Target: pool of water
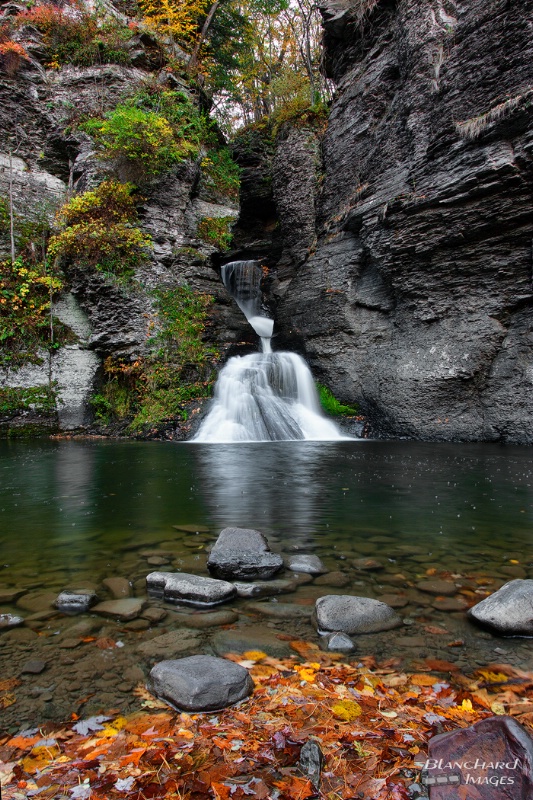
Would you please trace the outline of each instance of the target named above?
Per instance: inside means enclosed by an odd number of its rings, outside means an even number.
[[[144,676],[154,660],[139,654],[139,643],[169,631],[194,627],[191,613],[145,598],[144,577],[155,568],[205,573],[205,552],[224,526],[254,527],[267,534],[273,549],[286,555],[295,552],[318,554],[333,577],[299,585],[292,593],[261,602],[270,606],[265,614],[243,599],[231,604],[236,618],[233,629],[254,634],[280,633],[319,640],[310,620],[283,616],[284,603],[310,608],[320,594],[345,593],[394,598],[407,624],[400,630],[358,638],[356,655],[397,656],[408,665],[431,652],[465,666],[497,660],[527,665],[529,641],[521,639],[498,639],[466,622],[463,609],[513,577],[533,577],[533,452],[530,448],[484,444],[449,444],[374,441],[209,444],[64,440],[0,443],[0,591],[23,594],[0,605],[0,612],[24,615],[25,626],[0,633],[3,673],[20,679],[17,700],[3,712],[11,725],[35,722],[35,718],[61,718],[73,710],[94,710],[107,702],[129,708],[132,687]],[[50,606],[50,597],[68,586],[91,583],[105,600],[102,579],[115,576],[126,577],[134,594],[163,609],[167,616],[157,623],[139,619],[127,622],[85,614],[89,635],[81,636],[80,618],[63,617]],[[446,609],[431,595],[418,590],[417,583],[427,577],[458,581],[457,606]],[[199,628],[195,649],[210,653],[219,628]],[[26,661],[37,656],[47,667],[39,674],[23,672]],[[84,685],[97,655],[104,664],[92,687]],[[130,671],[130,679],[110,680],[109,671]],[[68,674],[79,670],[78,681],[69,689]],[[41,593],[28,611],[23,598]],[[360,558],[374,559],[373,569],[362,568]],[[113,650],[94,643],[121,641]],[[440,627],[446,634],[428,634],[428,627]],[[273,616],[276,599],[281,609]],[[88,694],[92,699],[76,706]]]

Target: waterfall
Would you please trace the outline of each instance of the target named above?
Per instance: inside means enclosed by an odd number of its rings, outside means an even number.
[[[305,362],[299,355],[289,352],[272,352],[271,343],[274,322],[263,311],[261,301],[261,269],[256,261],[236,261],[222,267],[221,276],[224,284],[261,340],[261,352],[231,358],[220,372],[211,409],[193,440],[197,442],[281,441],[286,440],[337,440],[351,438],[341,434],[336,425],[322,414],[316,389],[311,373]]]

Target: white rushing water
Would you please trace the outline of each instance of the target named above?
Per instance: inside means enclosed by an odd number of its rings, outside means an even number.
[[[217,382],[212,407],[192,441],[217,443],[298,440],[338,440],[351,438],[341,434],[336,425],[322,414],[316,388],[309,367],[299,355],[289,352],[272,352],[271,343],[274,321],[261,312],[261,271],[256,261],[242,261],[225,265],[222,269],[223,281],[261,340],[261,352],[231,358],[221,371]]]

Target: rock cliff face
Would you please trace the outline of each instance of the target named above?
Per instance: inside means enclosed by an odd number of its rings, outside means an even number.
[[[302,341],[315,373],[344,401],[358,401],[382,434],[432,439],[533,441],[533,363],[531,190],[533,182],[533,30],[526,0],[473,0],[467,4],[448,0],[354,0],[324,7],[326,65],[337,86],[322,150],[323,180],[316,202],[316,249],[305,261],[299,253],[292,261],[292,280],[279,307],[278,320],[285,335]]]

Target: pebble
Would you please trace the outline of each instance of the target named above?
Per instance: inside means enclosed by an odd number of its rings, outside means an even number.
[[[182,620],[184,625],[197,629],[202,629],[233,624],[239,619],[239,615],[233,611],[224,609],[219,611],[209,612],[205,613],[201,612],[194,614],[181,614],[179,615]]]
[[[166,618],[169,613],[164,609],[156,607],[150,607],[143,610],[141,614],[141,618],[145,619],[152,623],[156,624]]]
[[[350,583],[350,577],[345,573],[339,570],[337,571],[333,571],[317,577],[314,582],[316,586],[327,586],[335,588],[343,588]]]
[[[396,609],[405,607],[409,603],[409,599],[407,597],[395,594],[385,594],[377,597],[376,599],[386,604],[392,608]]]
[[[9,614],[0,614],[0,629],[8,629],[18,627],[24,623],[24,618],[15,615]]]
[[[49,591],[38,591],[36,592],[30,592],[19,597],[16,603],[17,607],[27,611],[38,612],[52,609],[57,598],[57,593]]]
[[[291,571],[314,575],[318,575],[326,573],[328,571],[319,557],[315,555],[301,554],[288,557],[288,567]]]
[[[228,630],[218,630],[211,640],[211,645],[216,653],[223,655],[230,653],[243,653],[249,650],[258,650],[278,658],[286,657],[294,654],[287,641],[280,640],[272,629],[265,625],[257,625],[244,626]]]
[[[452,612],[463,611],[468,607],[465,601],[450,597],[445,597],[441,599],[437,598],[432,603],[433,608],[437,610],[447,612]]]
[[[156,658],[175,655],[195,649],[200,645],[199,634],[195,631],[184,628],[173,631],[155,637],[138,645],[137,652],[146,657]]]
[[[161,556],[151,556],[147,558],[147,563],[152,566],[161,566],[169,563],[169,559],[165,557]]]
[[[376,571],[381,570],[385,567],[382,563],[375,559],[371,558],[359,558],[352,560],[351,565],[356,569],[362,571]]]

